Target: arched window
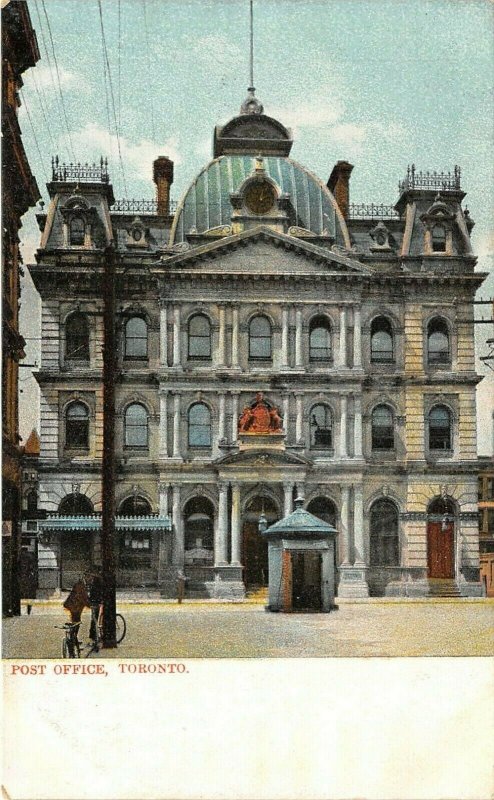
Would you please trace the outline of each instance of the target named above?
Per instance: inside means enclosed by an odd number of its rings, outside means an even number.
[[[373,320],[371,326],[371,363],[392,363],[394,359],[393,334],[392,326],[389,320],[385,317],[380,316]]]
[[[398,522],[398,512],[394,503],[386,499],[379,499],[372,505],[370,513],[370,566],[399,566],[399,545]]]
[[[331,329],[329,321],[324,317],[319,317],[311,321],[309,337],[309,357],[310,361],[330,361],[332,357],[331,342]]]
[[[435,224],[432,230],[432,248],[433,252],[446,252],[446,233],[445,228],[441,225]]]
[[[147,358],[148,331],[147,325],[144,319],[140,317],[130,317],[125,324],[125,342],[124,357],[130,359],[143,359]]]
[[[28,492],[26,499],[27,511],[29,513],[33,513],[37,512],[38,506],[38,495],[36,490],[32,490]]]
[[[77,246],[84,245],[85,235],[85,220],[81,217],[77,216],[72,218],[69,225],[70,233],[70,245]]]
[[[333,423],[331,410],[327,405],[319,404],[312,407],[310,414],[310,429],[311,433],[310,438],[312,448],[329,449],[333,448]]]
[[[214,511],[212,503],[205,497],[197,497],[187,501],[184,512],[185,564],[206,565],[211,564],[213,560],[214,526]]]
[[[66,434],[65,441],[66,447],[73,448],[89,448],[89,412],[87,406],[80,402],[73,402],[67,407],[66,414]]]
[[[446,321],[440,317],[436,317],[429,322],[427,330],[427,360],[430,365],[441,364],[447,364],[451,361],[450,349],[449,330]]]
[[[429,450],[450,450],[452,446],[451,413],[445,406],[439,405],[431,409],[429,413],[428,423],[429,435]]]
[[[211,328],[209,319],[204,314],[196,314],[189,320],[188,327],[188,359],[211,359]]]
[[[93,513],[93,505],[87,496],[78,492],[74,492],[65,496],[60,503],[58,509],[58,513],[61,515],[89,515]]]
[[[188,417],[188,443],[190,447],[211,447],[211,416],[209,408],[204,403],[196,403],[189,408]]]
[[[144,448],[148,448],[148,413],[145,407],[139,403],[133,403],[126,408],[125,415],[125,437],[124,439],[126,447]]]
[[[307,511],[320,519],[336,528],[337,520],[337,512],[336,507],[332,500],[324,497],[316,497],[308,504]]]
[[[151,512],[151,507],[149,501],[145,498],[137,494],[125,499],[119,506],[119,515],[124,516],[148,516]]]
[[[90,356],[89,349],[89,323],[86,315],[79,312],[75,312],[66,318],[65,328],[66,350],[66,359],[74,360],[89,361]]]
[[[270,322],[265,316],[256,316],[250,321],[249,330],[249,359],[271,360],[272,355],[272,335]]]
[[[372,450],[389,450],[394,448],[394,425],[393,414],[390,408],[386,405],[378,405],[373,409],[371,423],[372,445]]]

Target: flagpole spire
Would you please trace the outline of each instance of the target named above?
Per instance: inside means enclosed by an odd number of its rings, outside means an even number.
[[[249,89],[254,89],[254,39],[253,16],[253,0],[250,0],[250,84]]]

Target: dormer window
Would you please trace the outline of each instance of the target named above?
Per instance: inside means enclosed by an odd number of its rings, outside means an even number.
[[[74,216],[70,222],[69,230],[70,232],[70,246],[80,246],[84,245],[85,239],[85,223],[83,218],[79,216]]]
[[[445,228],[441,225],[435,225],[432,230],[432,248],[433,252],[446,252],[446,233]]]

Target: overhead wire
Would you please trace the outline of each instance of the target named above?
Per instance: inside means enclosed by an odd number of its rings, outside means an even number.
[[[120,131],[121,129],[121,0],[118,0],[118,125]]]
[[[116,112],[115,99],[112,80],[105,35],[101,0],[98,0],[98,4],[101,30],[103,51],[107,72],[112,104],[113,117],[114,121],[117,140],[119,159],[122,175],[125,193],[126,195],[128,194],[124,166],[122,157],[120,136]]]
[[[33,136],[40,160],[41,168],[43,172],[46,182],[50,181],[49,180],[44,163],[44,158],[42,154],[31,115],[22,89],[20,89],[20,94],[22,102],[26,110],[27,115],[31,126]]]
[[[41,110],[44,122],[50,141],[50,145],[52,149],[52,153],[55,154],[56,149],[51,129],[51,126],[48,121],[48,118],[44,103],[37,81],[35,71],[34,69],[30,75],[32,77],[35,90]]]
[[[63,116],[60,106],[60,99],[57,92],[57,88],[53,72],[51,60],[44,32],[44,26],[42,22],[42,19],[37,0],[34,0],[34,4],[38,19],[38,27],[37,29],[40,34],[49,71],[51,81],[55,95],[55,101],[58,107],[58,113],[55,115],[59,123]],[[62,133],[63,131],[63,125],[62,127]]]
[[[42,7],[44,12],[47,24],[49,36],[51,44],[53,57],[57,78],[58,87],[62,106],[64,119],[67,131],[70,148],[74,163],[76,159],[69,125],[65,103],[62,90],[60,75],[55,49],[50,23],[45,4],[45,0],[41,0]]]

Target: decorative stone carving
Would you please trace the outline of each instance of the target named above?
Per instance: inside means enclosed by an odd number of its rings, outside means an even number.
[[[262,392],[256,393],[256,400],[251,405],[244,408],[240,416],[238,426],[238,431],[243,433],[254,434],[261,434],[282,433],[282,419],[277,408],[273,406],[264,400]]]
[[[386,225],[385,225],[381,219],[376,226],[371,231],[370,229],[369,234],[373,240],[373,244],[370,249],[373,251],[387,251],[392,250],[389,241],[389,231]]]

